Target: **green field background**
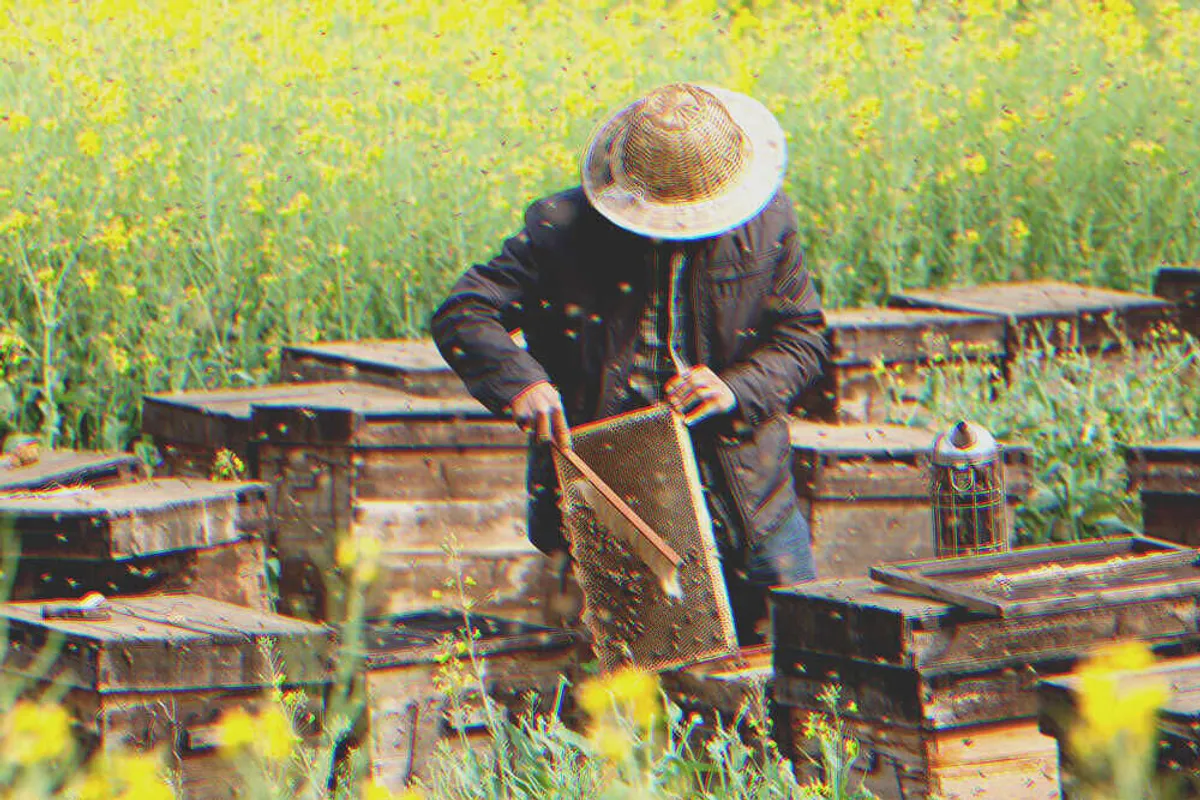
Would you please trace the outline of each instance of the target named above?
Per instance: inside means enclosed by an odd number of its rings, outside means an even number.
[[[656,84],[675,79],[709,81],[752,93],[778,114],[789,136],[788,190],[798,206],[808,260],[829,308],[874,303],[905,287],[1049,276],[1145,291],[1158,264],[1191,261],[1200,249],[1195,183],[1200,153],[1193,107],[1200,70],[1200,11],[1191,2],[703,2],[305,2],[293,0],[48,3],[2,0],[0,18],[0,428],[39,432],[63,445],[123,447],[136,437],[142,392],[261,383],[272,378],[278,344],[324,339],[422,335],[431,309],[460,270],[492,254],[532,198],[576,182],[578,153],[604,115]]]

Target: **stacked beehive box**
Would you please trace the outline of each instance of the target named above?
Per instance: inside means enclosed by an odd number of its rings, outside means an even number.
[[[1153,289],[1155,295],[1176,304],[1179,310],[1179,324],[1181,329],[1193,336],[1200,337],[1200,268],[1194,265],[1162,267],[1157,271]]]
[[[1129,489],[1139,492],[1143,510],[1143,530],[1148,535],[1194,547],[1200,546],[1200,437],[1188,437],[1171,440],[1128,446],[1124,449]]]
[[[1004,554],[886,566],[873,571],[876,579],[831,580],[774,591],[774,695],[779,704],[776,736],[803,764],[804,724],[810,714],[827,712],[819,698],[823,688],[832,682],[842,687],[842,712],[863,749],[862,764],[867,785],[882,798],[1058,798],[1056,744],[1038,730],[1037,679],[1063,673],[1095,645],[1130,638],[1162,646],[1194,646],[1200,642],[1200,574],[1193,551],[1162,542],[1131,537],[1084,544],[1028,548]]]
[[[176,453],[172,469],[203,474],[223,447],[242,454],[250,474],[270,484],[279,528],[273,544],[280,563],[280,610],[325,619],[337,616],[341,585],[333,557],[340,537],[368,538],[378,544],[380,578],[369,591],[368,614],[406,613],[438,605],[433,596],[442,591],[445,604],[458,601],[453,592],[443,592],[446,581],[469,576],[477,610],[544,624],[560,624],[577,616],[579,603],[564,565],[537,552],[525,535],[525,467],[527,440],[512,423],[496,419],[468,395],[429,341],[359,342],[286,347],[280,364],[283,383],[237,390],[152,396],[145,400],[144,429],[163,450]]]

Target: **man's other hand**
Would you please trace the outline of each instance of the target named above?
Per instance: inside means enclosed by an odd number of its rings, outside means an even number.
[[[682,413],[686,424],[691,425],[715,414],[725,413],[734,409],[736,405],[736,398],[728,385],[707,366],[699,366],[690,369],[682,375],[674,377],[667,381],[664,387],[669,402],[678,412]]]
[[[553,441],[562,448],[567,449],[571,447],[570,433],[560,395],[548,381],[540,381],[525,388],[512,400],[511,411],[518,425],[527,432],[534,432],[540,442]]]

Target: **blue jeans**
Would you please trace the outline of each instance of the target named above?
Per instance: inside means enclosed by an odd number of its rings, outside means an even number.
[[[809,525],[803,515],[797,511],[781,523],[779,527],[755,546],[744,549],[732,550],[719,539],[723,570],[740,647],[764,643],[768,612],[767,601],[771,587],[805,582],[817,579],[812,550]]]

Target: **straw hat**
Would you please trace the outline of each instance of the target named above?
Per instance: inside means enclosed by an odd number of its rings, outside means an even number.
[[[777,120],[761,103],[743,94],[711,86],[679,83],[660,87],[621,110],[598,127],[585,152],[581,166],[583,188],[591,204],[614,224],[645,236],[663,239],[694,239],[717,235],[746,221],[763,209],[781,186],[786,160],[785,136]]]

